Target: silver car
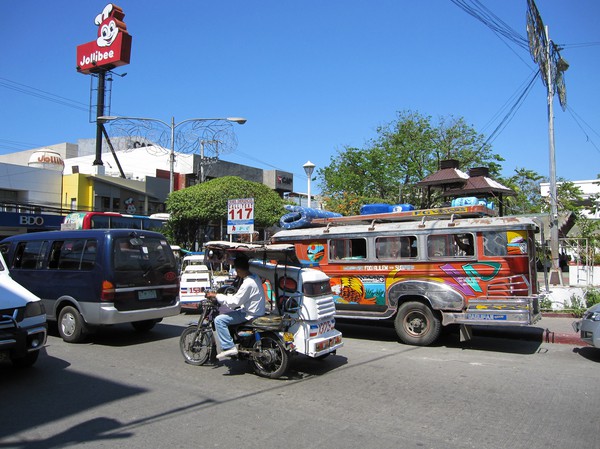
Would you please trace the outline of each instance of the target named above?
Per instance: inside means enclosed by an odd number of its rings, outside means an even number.
[[[580,321],[573,322],[573,328],[579,333],[582,340],[597,348],[600,348],[600,304],[596,304],[587,310]]]

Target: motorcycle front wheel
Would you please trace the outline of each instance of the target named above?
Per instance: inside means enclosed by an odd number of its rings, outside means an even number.
[[[271,334],[262,334],[260,340],[253,345],[256,352],[252,360],[255,372],[258,376],[274,379],[281,377],[288,369],[290,361],[290,356],[280,338]]]
[[[205,364],[210,358],[211,354],[214,354],[215,350],[212,329],[208,328],[198,330],[197,326],[193,325],[186,328],[182,333],[180,337],[180,349],[186,363],[197,366]]]

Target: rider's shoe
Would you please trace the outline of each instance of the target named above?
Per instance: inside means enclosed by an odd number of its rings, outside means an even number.
[[[222,351],[221,353],[217,354],[216,359],[221,360],[228,357],[233,357],[238,355],[238,350],[235,346],[227,350]]]

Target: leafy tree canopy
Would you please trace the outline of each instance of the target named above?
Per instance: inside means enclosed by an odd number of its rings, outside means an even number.
[[[516,168],[514,175],[501,181],[503,185],[512,189],[515,193],[514,197],[505,198],[507,205],[506,210],[507,214],[530,214],[540,212],[545,203],[540,191],[540,184],[545,178],[534,171],[523,168]]]
[[[254,214],[255,226],[262,227],[268,227],[278,222],[281,216],[286,212],[283,206],[284,202],[276,192],[263,184],[249,181],[233,176],[218,178],[171,193],[166,202],[167,211],[171,214],[167,231],[172,240],[185,247],[191,247],[202,227],[207,225],[211,222],[220,222],[227,219],[228,205],[228,199],[254,198]]]
[[[425,207],[425,199],[415,184],[439,169],[441,160],[456,159],[460,161],[462,170],[483,165],[489,167],[491,176],[498,176],[501,167],[498,163],[504,160],[491,151],[491,146],[485,142],[484,136],[478,133],[461,118],[457,119],[452,117],[443,118],[434,123],[431,117],[412,111],[399,112],[395,121],[377,128],[377,136],[368,143],[365,148],[347,147],[331,158],[330,164],[326,167],[318,170],[322,192],[327,202],[328,209],[340,212],[355,211],[357,203],[379,202],[388,203],[409,203],[419,207]]]

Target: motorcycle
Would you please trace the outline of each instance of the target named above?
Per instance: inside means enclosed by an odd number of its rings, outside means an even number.
[[[292,356],[299,354],[316,359],[325,359],[343,346],[342,335],[335,327],[335,307],[329,277],[319,270],[306,266],[297,259],[293,245],[259,245],[217,241],[205,243],[206,266],[228,264],[235,254],[244,253],[250,260],[251,271],[261,277],[270,309],[266,315],[241,324],[230,326],[230,332],[238,350],[237,358],[249,360],[257,375],[274,379],[279,378],[287,372]],[[219,306],[211,299],[204,299],[199,306],[200,316],[197,322],[189,324],[180,337],[180,349],[186,362],[193,365],[202,365],[215,360],[220,348],[213,319],[219,314]],[[224,285],[218,292],[227,294],[235,293],[236,285]]]
[[[256,318],[246,323],[230,326],[230,331],[238,352],[236,358],[249,360],[256,374],[260,376],[275,379],[285,374],[289,366],[291,354],[294,350],[294,334],[287,332],[292,324],[292,318],[286,314],[282,316],[265,316]],[[186,363],[199,366],[215,360],[218,349],[214,319],[219,313],[220,306],[214,299],[205,299],[200,302],[200,316],[197,322],[189,325],[183,332],[180,338],[180,348]],[[293,311],[294,308],[285,307],[287,312]]]

